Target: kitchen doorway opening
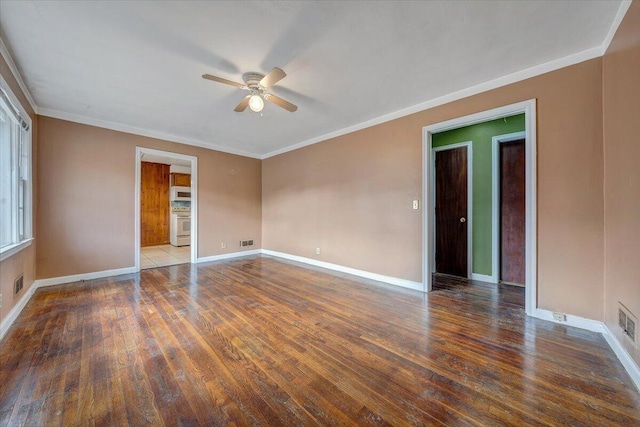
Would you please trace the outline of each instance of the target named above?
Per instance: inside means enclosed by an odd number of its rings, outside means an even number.
[[[136,270],[186,263],[196,263],[197,256],[197,157],[136,146],[135,224],[135,264]]]
[[[513,104],[423,127],[423,197],[425,209],[423,211],[423,288],[426,293],[432,290],[433,275],[436,271],[436,220],[435,155],[433,140],[433,135],[495,120],[523,114],[525,126],[524,135],[517,135],[524,138],[524,154],[525,160],[524,185],[525,189],[524,206],[524,261],[525,311],[527,315],[534,316],[537,308],[537,267],[536,196],[536,99]],[[494,264],[490,275],[478,275],[471,273],[471,278],[495,283],[491,276],[499,277]],[[502,138],[500,142],[507,142],[508,138]],[[492,264],[499,257],[493,256]],[[497,212],[491,212],[495,219]],[[493,249],[497,247],[494,242]]]

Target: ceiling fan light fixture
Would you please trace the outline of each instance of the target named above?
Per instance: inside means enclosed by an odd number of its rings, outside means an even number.
[[[264,107],[264,100],[267,100],[280,107],[290,112],[295,112],[299,107],[273,94],[266,91],[266,89],[272,86],[286,76],[286,73],[278,67],[275,67],[265,75],[254,72],[243,73],[242,77],[244,84],[236,82],[208,74],[201,75],[205,79],[239,88],[250,92],[250,94],[244,97],[233,111],[240,113],[245,111],[248,106],[252,112],[261,112]]]
[[[258,112],[262,111],[264,106],[264,102],[261,97],[261,96],[255,94],[250,97],[249,102],[249,108],[254,112]]]

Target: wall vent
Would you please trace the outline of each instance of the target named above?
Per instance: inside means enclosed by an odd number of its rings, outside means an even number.
[[[254,240],[241,240],[240,243],[240,247],[253,246],[254,244]]]
[[[637,318],[621,303],[619,301],[618,323],[620,328],[626,337],[632,342],[634,346],[637,346],[636,333]]]
[[[632,319],[628,317],[627,320],[627,326],[626,333],[629,337],[634,343],[636,342],[635,335],[635,323]]]
[[[14,295],[16,295],[22,290],[23,286],[23,275],[20,275],[19,277],[15,279],[14,284]]]
[[[619,308],[619,327],[623,330],[627,329],[626,328],[627,318],[625,311],[623,309]]]

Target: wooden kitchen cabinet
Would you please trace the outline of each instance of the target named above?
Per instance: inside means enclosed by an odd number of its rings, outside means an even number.
[[[191,178],[190,174],[178,173],[171,173],[170,176],[170,185],[173,186],[181,186],[190,187],[191,185]]]

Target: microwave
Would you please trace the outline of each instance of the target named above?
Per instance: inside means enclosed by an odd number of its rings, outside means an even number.
[[[191,201],[191,188],[182,186],[172,186],[170,189],[170,201]]]

